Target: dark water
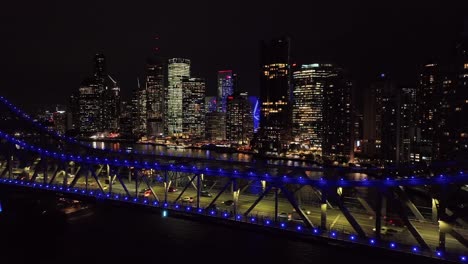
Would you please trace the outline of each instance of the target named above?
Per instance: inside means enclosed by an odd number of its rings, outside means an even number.
[[[179,149],[167,148],[166,146],[145,144],[137,144],[121,142],[117,142],[113,143],[109,142],[102,142],[96,141],[91,143],[87,142],[86,144],[90,144],[93,148],[102,149],[111,149],[116,151],[120,150],[125,151],[152,154],[170,156],[184,157],[203,158],[214,160],[234,161],[249,162],[253,162],[257,160],[252,154],[242,153],[228,153],[221,151],[202,149]],[[310,166],[312,165],[311,161],[271,159],[267,163],[294,166]]]
[[[406,260],[390,256],[379,256],[368,250],[337,247],[315,242],[283,237],[275,233],[248,230],[236,227],[171,217],[163,218],[160,214],[136,209],[102,206],[97,206],[92,215],[66,220],[59,217],[45,217],[41,213],[24,215],[5,212],[0,213],[0,263],[48,263],[52,264],[67,263],[194,263],[379,263],[383,264]]]

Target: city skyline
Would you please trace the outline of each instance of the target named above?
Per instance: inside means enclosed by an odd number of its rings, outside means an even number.
[[[73,261],[78,263],[164,260],[180,262],[205,261],[209,257],[227,262],[348,263],[468,263],[468,0],[395,2],[270,0],[222,2],[192,1],[150,1],[131,3],[81,1],[77,3],[62,2],[5,3],[0,12],[2,58],[0,68],[0,224],[7,263],[33,257],[35,262],[54,264]]]
[[[418,68],[428,60],[446,57],[463,30],[463,3],[449,4],[426,2],[422,5],[415,3],[385,8],[362,4],[352,5],[342,3],[339,8],[329,4],[307,4],[291,3],[285,7],[271,0],[267,6],[263,1],[249,6],[239,4],[228,8],[209,5],[188,3],[179,12],[180,20],[171,19],[172,23],[165,23],[164,19],[171,18],[171,3],[158,4],[159,13],[151,16],[151,4],[141,4],[148,9],[98,3],[91,9],[85,3],[74,10],[59,3],[51,4],[38,4],[34,14],[26,10],[23,18],[5,14],[3,32],[8,38],[1,44],[2,50],[10,50],[2,62],[2,70],[5,74],[0,83],[5,88],[5,95],[18,101],[26,91],[32,95],[24,100],[28,104],[32,104],[39,93],[34,87],[47,87],[51,95],[42,99],[43,104],[64,103],[68,95],[79,86],[82,79],[90,73],[89,62],[96,52],[105,53],[109,63],[108,70],[120,85],[123,97],[128,98],[136,85],[136,77],[144,80],[145,60],[156,51],[165,58],[184,57],[196,62],[193,68],[194,75],[207,79],[207,94],[216,95],[216,75],[219,70],[231,69],[242,77],[242,89],[254,95],[259,95],[258,64],[259,42],[284,35],[292,36],[293,61],[299,63],[331,62],[349,69],[354,79],[364,88],[378,72],[388,72],[399,82],[409,86],[415,86]],[[189,11],[213,6],[214,11],[207,18],[203,13]],[[125,14],[142,13],[135,19],[124,19]],[[8,11],[20,8],[9,2]],[[24,68],[37,69],[25,75]],[[244,19],[236,19],[241,12]]]

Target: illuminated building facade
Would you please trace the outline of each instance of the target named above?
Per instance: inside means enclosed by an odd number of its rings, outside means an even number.
[[[439,104],[441,92],[441,78],[440,65],[432,63],[424,66],[419,78],[417,89],[417,120],[416,118],[417,126],[420,128],[421,138],[418,144],[423,160],[428,162],[431,161],[435,153],[436,144],[435,143],[435,139],[437,123],[437,113],[439,108]]]
[[[147,102],[146,108],[147,116],[147,136],[161,136],[164,134],[165,126],[165,73],[166,69],[164,64],[162,61],[154,59],[149,59],[146,64],[146,80]]]
[[[166,96],[167,104],[167,123],[168,135],[173,136],[181,136],[182,134],[183,108],[182,109],[183,104],[182,99],[183,95],[182,88],[182,78],[190,78],[190,60],[181,58],[174,58],[168,60],[168,84]]]
[[[103,126],[102,131],[113,132],[119,132],[119,123],[120,109],[121,97],[120,88],[117,83],[112,77],[108,75],[105,79],[105,85],[103,93],[102,118]]]
[[[305,143],[314,148],[321,151],[323,139],[323,121],[324,87],[329,83],[328,78],[334,76],[333,66],[329,64],[319,64],[310,64],[302,65],[301,68],[293,73],[293,108],[292,112],[293,130],[293,134],[295,141]]]
[[[257,133],[258,130],[260,125],[260,114],[261,116],[260,102],[258,96],[249,96],[248,98],[251,105],[253,122],[253,129],[254,133]]]
[[[70,108],[72,113],[73,127],[78,130],[82,136],[88,136],[100,132],[116,132],[119,130],[120,92],[117,82],[106,73],[106,64],[104,55],[99,53],[94,56],[94,71],[93,76],[82,82],[77,94],[73,95],[70,102]]]
[[[221,70],[223,71],[218,71],[217,81],[218,85],[217,97],[219,98],[217,99],[218,105],[218,111],[221,112],[226,112],[227,106],[226,107],[227,101],[227,97],[233,94],[234,92],[234,80],[232,70]]]
[[[226,138],[226,117],[225,113],[219,112],[209,112],[205,114],[206,129],[205,138],[208,140],[225,140]]]
[[[79,89],[78,101],[79,109],[79,130],[81,134],[87,136],[96,133],[100,130],[101,112],[101,92],[95,83],[92,79],[86,79],[81,85]]]
[[[235,144],[242,144],[249,145],[252,139],[253,135],[253,115],[251,105],[249,101],[247,93],[234,93],[236,94],[227,97],[226,127],[226,139]]]
[[[182,129],[183,135],[192,138],[205,139],[205,82],[202,78],[182,78],[183,104],[183,116]]]
[[[260,98],[262,103],[261,108],[260,128],[258,134],[255,148],[262,153],[269,154],[277,154],[287,149],[288,144],[291,138],[291,96],[290,81],[291,77],[290,64],[290,39],[286,37],[275,39],[269,42],[261,42],[261,59]]]
[[[352,84],[348,79],[343,69],[335,66],[329,65],[329,69],[333,69],[327,77],[323,90],[323,94],[324,98],[323,103],[323,133],[322,152],[323,156],[333,159],[342,160],[346,162],[353,156],[352,129],[352,121],[351,100]]]
[[[216,112],[217,110],[217,97],[215,96],[206,96],[205,99],[205,112],[207,113]]]
[[[450,125],[453,137],[452,140],[453,149],[455,154],[455,158],[459,159],[468,158],[468,85],[468,22],[466,22],[462,41],[458,46],[458,54],[455,69],[458,77],[455,95],[451,101],[451,105],[453,105],[454,112],[453,119]]]
[[[135,137],[139,138],[146,134],[147,128],[147,90],[142,88],[138,79],[137,80],[137,88],[132,91],[131,114],[132,122],[133,126],[132,133]]]

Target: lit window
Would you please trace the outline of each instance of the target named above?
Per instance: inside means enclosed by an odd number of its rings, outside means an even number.
[[[464,69],[468,69],[468,63],[465,63],[464,65]]]

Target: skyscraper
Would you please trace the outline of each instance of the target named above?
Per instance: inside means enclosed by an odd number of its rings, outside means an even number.
[[[249,145],[252,139],[253,135],[253,114],[251,105],[247,93],[235,93],[232,95],[227,97],[226,125],[226,139],[235,144],[245,144]]]
[[[219,112],[208,112],[205,116],[205,138],[208,140],[225,140],[226,138],[226,117],[225,113]]]
[[[331,64],[319,64],[310,64],[302,65],[301,68],[293,73],[293,113],[292,117],[293,125],[293,135],[296,141],[308,144],[311,147],[315,148],[321,152],[323,137],[323,113],[324,91],[324,86],[329,82],[328,78],[335,75]]]
[[[101,96],[102,94],[99,90],[93,79],[89,78],[82,82],[79,88],[78,102],[79,108],[79,131],[82,136],[89,136],[99,131],[100,131],[101,117]]]
[[[324,87],[323,116],[323,135],[322,152],[324,156],[333,159],[339,159],[346,162],[353,156],[352,135],[352,123],[351,100],[352,84],[348,79],[343,69],[335,66],[329,66],[333,68],[333,72],[327,78],[327,82]]]
[[[457,76],[455,92],[451,100],[450,104],[453,105],[451,115],[450,125],[451,139],[451,145],[453,146],[452,157],[458,160],[463,160],[468,158],[468,79],[468,19],[465,23],[465,30],[462,36],[462,38],[457,47],[457,57],[455,63],[455,71]]]
[[[261,76],[260,81],[260,95],[262,104],[261,111],[260,129],[256,144],[256,148],[263,152],[278,153],[287,148],[291,133],[291,100],[290,78],[291,74],[290,67],[290,39],[284,36],[283,38],[275,39],[268,43],[262,41],[260,48],[260,72]]]
[[[104,89],[103,91],[102,98],[103,102],[101,111],[102,115],[101,121],[103,125],[102,130],[110,132],[117,132],[119,129],[120,105],[121,101],[120,88],[115,80],[109,75],[105,77]]]
[[[132,91],[131,114],[133,130],[132,133],[135,137],[139,138],[147,133],[147,90],[141,87],[139,79],[137,79],[137,87]]]
[[[221,70],[223,71],[218,71],[218,75],[217,79],[218,83],[217,99],[218,105],[218,111],[221,112],[226,112],[226,107],[227,97],[233,94],[234,92],[234,82],[232,70]]]
[[[414,88],[404,87],[399,90],[398,101],[398,113],[397,126],[398,130],[397,141],[397,163],[406,163],[412,161],[411,157],[411,153],[413,153],[418,139],[419,138],[418,133],[419,129],[416,127],[415,123],[416,111],[415,113],[416,105],[416,89]]]
[[[155,59],[148,59],[146,65],[146,79],[147,101],[147,136],[160,136],[164,134],[165,126],[165,66],[163,62],[159,60]]]
[[[76,117],[76,112],[79,112],[79,125],[78,129],[82,135],[99,132],[117,132],[119,128],[120,90],[116,81],[106,74],[106,63],[104,55],[99,53],[94,56],[94,69],[93,76],[83,81],[79,89],[77,98],[78,100],[78,109],[73,109],[74,114]],[[72,105],[72,108],[77,107]]]
[[[436,116],[440,107],[439,104],[442,93],[441,88],[441,78],[440,65],[433,63],[424,65],[422,70],[417,87],[417,117],[416,121],[421,131],[421,139],[419,143],[419,148],[426,161],[432,160],[435,153],[435,136],[437,124]]]
[[[182,80],[183,102],[183,112],[182,131],[184,135],[192,138],[205,139],[205,81],[200,78],[183,78]]]
[[[380,120],[379,124],[380,126],[379,132],[380,132],[379,138],[380,144],[379,157],[386,162],[394,163],[397,159],[398,131],[398,115],[399,111],[398,107],[398,90],[396,85],[386,76],[381,76],[378,81],[374,83],[374,88],[378,96],[377,99],[377,107],[376,111]]]
[[[182,123],[183,117],[182,98],[183,94],[182,89],[182,78],[190,78],[190,60],[181,58],[175,58],[169,59],[168,66],[168,86],[166,95],[167,105],[167,122],[168,134],[172,136],[180,136],[182,133]]]

